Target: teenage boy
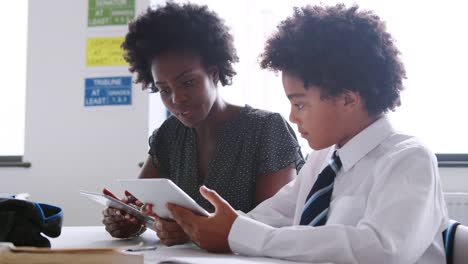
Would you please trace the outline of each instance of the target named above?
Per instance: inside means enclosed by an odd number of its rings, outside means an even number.
[[[291,103],[290,120],[298,125],[298,130],[314,150],[296,179],[246,215],[237,212],[213,191],[201,186],[201,194],[214,205],[217,211],[209,217],[200,217],[181,207],[168,205],[176,220],[193,241],[203,248],[215,252],[232,252],[254,256],[265,256],[299,261],[345,263],[445,263],[442,233],[447,224],[448,218],[438,174],[437,163],[434,154],[414,137],[395,131],[385,113],[400,105],[400,93],[405,72],[392,38],[378,16],[369,11],[359,11],[357,5],[347,9],[343,4],[329,7],[320,6],[296,8],[293,15],[279,24],[277,32],[268,40],[261,62],[261,67],[281,72],[285,92]]]

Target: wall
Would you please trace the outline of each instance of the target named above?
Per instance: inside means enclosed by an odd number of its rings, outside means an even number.
[[[440,168],[439,170],[441,177],[443,188],[445,192],[468,192],[468,169],[466,168]]]
[[[136,84],[132,89],[132,106],[84,107],[84,78],[93,75],[113,76],[130,75],[125,67],[114,67],[115,69],[98,69],[94,75],[85,67],[85,52],[86,36],[99,35],[99,32],[90,32],[87,28],[87,0],[42,0],[40,1],[29,1],[28,42],[25,151],[24,160],[32,163],[32,168],[0,168],[0,193],[29,192],[33,200],[54,204],[63,207],[65,214],[64,225],[95,225],[101,222],[101,207],[79,194],[77,190],[99,191],[103,187],[108,187],[112,190],[120,191],[114,179],[123,178],[136,178],[139,171],[138,163],[146,159],[148,128],[148,97]],[[145,8],[147,1],[137,1],[137,11]],[[117,31],[124,31],[126,27],[120,27]]]

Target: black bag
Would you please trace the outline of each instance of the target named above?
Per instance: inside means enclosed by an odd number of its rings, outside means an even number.
[[[56,237],[60,236],[63,216],[61,208],[51,205],[22,200],[11,198],[6,198],[0,197],[0,242],[10,242],[17,246],[51,247],[48,239],[41,234],[42,233],[50,237]]]

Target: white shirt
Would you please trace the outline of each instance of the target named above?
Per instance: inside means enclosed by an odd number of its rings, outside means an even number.
[[[299,261],[372,264],[381,263],[407,264],[412,263],[445,263],[445,257],[442,234],[448,223],[448,218],[438,173],[437,161],[434,154],[413,137],[394,131],[387,117],[383,117],[362,131],[337,151],[343,165],[336,177],[326,225],[317,227],[299,225],[302,212],[306,198],[321,170],[328,164],[335,147],[312,152],[296,179],[281,189],[276,195],[262,203],[246,215],[237,217],[230,231],[228,239],[231,250],[236,253],[254,256],[265,256]]]

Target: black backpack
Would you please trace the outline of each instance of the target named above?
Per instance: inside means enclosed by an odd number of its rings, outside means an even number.
[[[17,246],[51,247],[48,239],[41,234],[51,237],[58,237],[61,232],[63,213],[61,208],[50,205],[12,198],[0,197],[0,242],[10,242]]]

